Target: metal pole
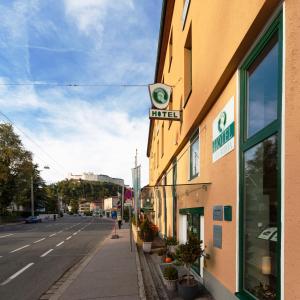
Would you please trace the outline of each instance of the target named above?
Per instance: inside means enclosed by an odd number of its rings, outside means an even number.
[[[135,214],[136,224],[136,228],[138,228],[138,223],[137,208],[138,195],[137,194],[137,188],[134,192],[134,200]],[[135,164],[135,171],[137,171],[137,150],[136,148]],[[136,176],[136,173],[135,174]],[[135,179],[136,181],[136,178]]]
[[[130,249],[132,253],[132,230],[131,215],[131,211],[132,207],[130,206],[128,206],[129,210],[129,225],[130,229],[129,227],[130,231]]]
[[[33,182],[33,177],[31,174],[31,216],[34,216],[34,197]]]
[[[123,182],[122,188],[121,203],[121,217],[123,221],[124,211],[124,184]]]

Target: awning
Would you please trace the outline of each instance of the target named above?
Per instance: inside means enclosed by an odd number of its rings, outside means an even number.
[[[197,214],[203,215],[204,211],[198,209],[203,208],[208,200],[208,193],[211,183],[197,183],[195,184],[186,184],[168,185],[146,186],[142,189],[140,194],[141,202],[141,207],[149,206],[149,202],[153,208],[154,206],[159,218],[162,212],[162,207],[164,200],[168,202],[170,201],[167,199],[172,199],[176,197],[178,205],[179,211],[181,214],[185,214],[189,213],[187,209],[191,209],[191,202],[196,207],[194,213]]]

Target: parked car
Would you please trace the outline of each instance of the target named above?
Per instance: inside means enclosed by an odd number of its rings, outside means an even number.
[[[38,216],[31,216],[25,219],[25,223],[41,223],[42,221],[42,219]]]

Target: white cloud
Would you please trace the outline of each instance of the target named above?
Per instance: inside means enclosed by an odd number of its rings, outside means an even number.
[[[113,0],[115,1],[107,0],[65,0],[66,15],[71,17],[76,23],[80,31],[87,35],[98,33],[98,39],[102,35],[104,28],[104,21],[107,16],[110,9],[121,12],[119,11],[125,8],[134,9],[133,0]]]
[[[135,149],[138,148],[140,161],[142,165],[142,184],[146,184],[148,180],[148,162],[146,156],[146,148],[148,129],[148,120],[146,116],[136,118],[130,117],[128,113],[114,107],[110,110],[100,102],[87,102],[78,98],[71,101],[55,88],[43,93],[49,97],[39,96],[33,91],[23,94],[24,105],[29,103],[34,98],[37,104],[34,108],[43,107],[43,116],[32,118],[39,130],[31,129],[19,120],[17,126],[41,146],[40,148],[21,132],[16,130],[21,137],[26,148],[33,152],[35,161],[42,167],[46,165],[50,166],[50,170],[44,170],[41,175],[49,182],[60,180],[67,176],[69,172],[78,174],[91,171],[100,174],[106,174],[110,176],[124,178],[127,184],[131,184],[131,172],[134,162]],[[17,108],[15,103],[7,103],[7,110],[16,111],[22,108],[21,99]],[[20,93],[20,88],[13,92]],[[123,97],[122,93],[119,97]]]

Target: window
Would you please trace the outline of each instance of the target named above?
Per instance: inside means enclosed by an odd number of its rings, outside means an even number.
[[[190,142],[190,179],[192,179],[198,176],[199,172],[199,132],[197,129],[197,131],[192,138]]]
[[[182,30],[184,29],[186,20],[188,13],[190,2],[190,0],[183,0],[183,9],[181,18],[182,26]]]
[[[184,105],[186,105],[192,91],[192,30],[191,25],[187,36],[187,37],[184,49]]]
[[[280,193],[281,186],[280,153],[280,140],[281,116],[280,112],[281,102],[281,82],[282,78],[281,61],[281,38],[282,34],[281,15],[274,22],[250,54],[241,69],[241,127],[240,176],[241,180],[240,193],[240,266],[239,296],[247,295],[248,299],[271,300],[280,299],[280,206],[281,202]]]
[[[278,86],[278,57],[279,53],[278,44],[278,37],[274,36],[267,46],[247,71],[248,85],[248,99],[247,107],[248,105],[247,128],[247,137],[250,137],[265,127],[273,121],[277,119]]]
[[[169,73],[170,71],[170,70],[173,58],[173,29],[172,29],[169,42]]]

